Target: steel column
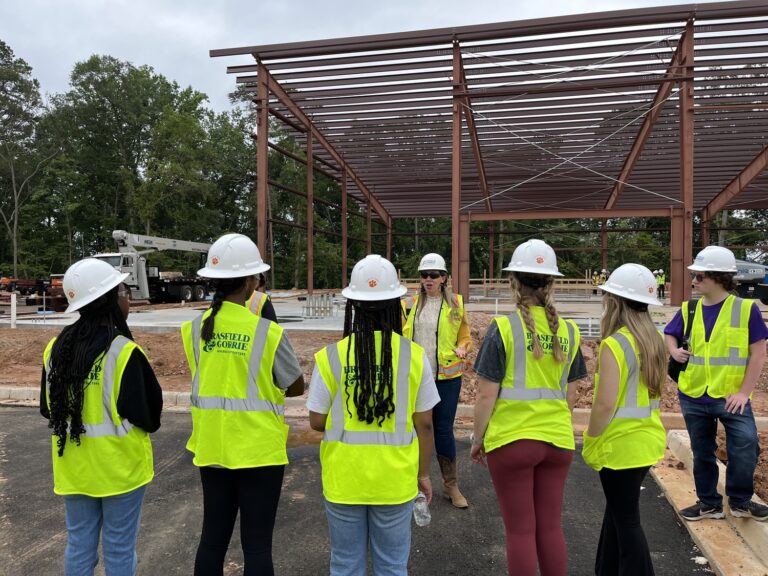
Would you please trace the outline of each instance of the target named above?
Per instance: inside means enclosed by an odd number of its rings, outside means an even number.
[[[459,292],[465,299],[468,304],[469,300],[469,288],[470,266],[470,249],[469,245],[470,229],[470,222],[468,214],[461,214],[459,218],[460,233],[461,243],[459,253],[459,275],[458,273],[459,282],[458,286]]]
[[[690,297],[691,287],[687,279],[687,267],[693,260],[693,231],[692,226],[693,216],[694,174],[694,115],[693,108],[694,80],[688,78],[680,82],[679,108],[680,136],[680,180],[682,207],[683,214],[672,219],[671,242],[671,249],[675,251],[677,246],[682,252],[677,259],[673,257],[671,263],[671,285],[670,296],[672,305],[677,306]],[[694,64],[694,36],[693,19],[688,19],[680,53],[681,63],[685,66],[683,74],[692,77]]]
[[[463,230],[460,224],[462,163],[461,141],[462,137],[462,97],[456,95],[461,91],[461,54],[458,42],[454,41],[453,46],[453,74],[452,81],[453,85],[452,116],[452,196],[451,209],[452,231],[452,258],[451,269],[454,291],[468,299],[468,278],[462,278],[460,265],[461,253],[461,248],[465,240],[461,234]]]
[[[601,243],[601,268],[607,270],[608,268],[608,238],[607,223],[607,219],[603,219],[601,223],[601,229],[600,233]]]
[[[306,151],[307,163],[306,172],[307,204],[306,208],[307,242],[306,254],[307,260],[307,290],[309,294],[313,294],[313,278],[314,256],[313,246],[314,232],[314,172],[313,149],[313,139],[312,132],[308,126],[306,145]]]
[[[488,266],[489,278],[495,278],[494,254],[495,248],[495,221],[490,221],[488,225],[489,243],[489,261]]]
[[[710,245],[710,221],[704,217],[708,217],[707,216],[705,211],[702,211],[701,234],[702,239],[701,240],[702,246],[706,247]]]
[[[347,174],[345,167],[342,171],[341,202],[341,232],[342,236],[341,257],[342,272],[341,287],[345,288],[347,284],[348,272],[348,219]]]
[[[386,226],[387,230],[386,231],[386,258],[391,261],[392,255],[392,218],[390,217],[387,221]]]
[[[368,202],[367,205],[366,221],[367,225],[367,254],[372,254],[372,207],[370,202]]]
[[[257,244],[262,254],[267,254],[267,200],[269,192],[268,183],[268,159],[269,115],[268,102],[269,98],[268,79],[265,65],[260,62],[258,63],[257,110],[256,124],[257,156],[256,216],[257,222]],[[273,262],[269,263],[274,266]]]

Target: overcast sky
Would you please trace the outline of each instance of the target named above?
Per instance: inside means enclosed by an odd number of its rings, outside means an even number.
[[[67,91],[68,78],[74,64],[94,54],[110,55],[137,65],[148,65],[183,87],[190,86],[208,95],[211,107],[217,110],[229,109],[227,94],[234,89],[234,77],[224,73],[227,65],[250,62],[248,58],[209,58],[210,49],[310,40],[528,19],[551,16],[685,3],[677,0],[389,0],[374,2],[366,0],[5,0],[0,0],[0,38],[33,67],[33,74],[40,82],[44,94]]]

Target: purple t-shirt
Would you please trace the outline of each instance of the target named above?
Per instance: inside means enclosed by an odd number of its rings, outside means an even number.
[[[749,334],[749,345],[753,344],[758,341],[768,339],[768,328],[762,318],[762,315],[756,303],[753,303],[750,313],[748,326]],[[708,306],[702,303],[701,309],[705,330],[705,340],[709,341],[712,331],[725,300],[716,304]],[[682,340],[684,335],[684,324],[682,316],[682,310],[678,310],[675,316],[667,325],[664,330],[664,334],[670,335],[676,337],[678,341]],[[710,403],[717,400],[705,393],[700,398],[693,398],[679,391],[679,396],[687,400],[699,403]]]

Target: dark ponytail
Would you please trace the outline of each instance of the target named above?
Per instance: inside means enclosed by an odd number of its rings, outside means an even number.
[[[54,343],[50,357],[50,370],[47,366],[48,398],[50,406],[49,427],[57,438],[58,455],[62,457],[66,444],[67,438],[79,445],[81,436],[85,431],[82,420],[85,382],[95,362],[107,353],[115,337],[119,335],[132,339],[132,335],[118,304],[118,288],[116,287],[78,311],[80,316],[75,323],[64,328]],[[93,352],[91,342],[104,327],[108,333],[104,349]]]
[[[207,342],[212,339],[214,331],[215,317],[221,308],[224,300],[227,296],[241,289],[245,284],[249,277],[245,277],[220,279],[216,281],[216,289],[210,309],[210,314],[204,319],[201,334],[202,339]]]

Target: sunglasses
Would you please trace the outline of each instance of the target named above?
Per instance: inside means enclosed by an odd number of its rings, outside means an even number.
[[[437,279],[444,275],[442,274],[444,273],[437,271],[423,271],[419,273],[421,277],[423,279],[431,278],[432,279]]]
[[[691,280],[694,280],[698,282],[702,282],[707,277],[705,274],[699,273],[695,273],[697,274],[691,274]]]

